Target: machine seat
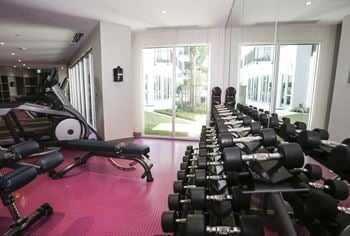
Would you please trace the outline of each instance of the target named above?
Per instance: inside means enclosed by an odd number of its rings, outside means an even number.
[[[60,142],[58,146],[65,148],[91,152],[96,153],[103,153],[101,154],[110,153],[108,154],[114,153],[118,153],[120,150],[120,146],[118,143],[117,145],[111,142],[104,141],[100,140],[68,140],[70,141],[66,141]],[[147,145],[130,143],[131,144],[126,144],[121,153],[123,155],[145,155],[149,153],[150,149]]]

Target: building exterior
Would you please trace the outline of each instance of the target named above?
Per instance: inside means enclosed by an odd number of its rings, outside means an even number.
[[[315,73],[317,57],[317,49],[318,45],[312,44],[306,45],[280,45],[279,49],[278,78],[276,94],[276,110],[294,111],[301,107],[308,111],[311,105],[313,85]],[[269,105],[271,101],[274,64],[273,58],[275,49],[273,45],[260,45],[258,46],[242,46],[241,57],[239,86],[240,92],[240,102],[255,106],[266,110],[270,110]]]

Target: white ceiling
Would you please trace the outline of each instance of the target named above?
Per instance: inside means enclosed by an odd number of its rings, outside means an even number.
[[[231,22],[233,26],[252,25],[259,25],[268,24],[276,21],[284,24],[287,23],[301,23],[307,21],[318,21],[318,24],[336,24],[340,23],[343,17],[350,14],[350,0],[311,0],[312,4],[308,6],[304,5],[308,0],[235,0]]]
[[[0,46],[0,64],[14,65],[19,57],[26,65],[43,64],[65,64],[80,45],[70,44],[73,35],[77,32],[85,33],[84,39],[101,20],[127,25],[134,31],[138,31],[153,28],[161,28],[195,26],[202,27],[224,27],[226,23],[232,3],[235,1],[233,21],[239,25],[253,25],[258,22],[270,22],[275,20],[277,15],[277,19],[281,21],[319,20],[323,24],[335,24],[340,22],[343,16],[350,14],[350,0],[314,0],[311,6],[305,6],[305,0],[128,0],[60,0],[56,1],[50,0],[0,0],[0,42],[5,42],[4,46]],[[11,56],[11,52],[15,52],[16,56]],[[27,47],[25,51],[18,48]],[[16,63],[19,67],[23,63]],[[161,13],[166,9],[166,14]]]

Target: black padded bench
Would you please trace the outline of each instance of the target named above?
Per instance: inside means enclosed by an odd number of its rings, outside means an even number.
[[[121,143],[117,144],[111,142],[99,140],[67,140],[63,141],[54,142],[53,146],[59,147],[87,152],[89,152],[82,157],[78,157],[70,164],[61,170],[59,171],[51,171],[50,176],[55,179],[58,179],[63,177],[65,173],[76,167],[86,163],[89,158],[93,156],[101,156],[106,157],[112,159],[126,159],[132,161],[131,166],[135,165],[136,163],[140,164],[144,168],[144,172],[141,177],[147,177],[147,182],[154,181],[150,170],[153,166],[153,164],[149,163],[149,155],[150,149],[148,145],[130,143],[125,145]],[[119,169],[125,170],[126,168],[119,167]],[[115,162],[111,161],[116,165]]]
[[[147,155],[151,151],[150,150],[149,146],[141,144],[135,144],[133,143],[127,144],[123,147],[119,144],[115,144],[111,142],[99,140],[68,140],[70,141],[66,141],[60,142],[59,146],[64,148],[91,152],[98,153],[119,153],[122,155]]]

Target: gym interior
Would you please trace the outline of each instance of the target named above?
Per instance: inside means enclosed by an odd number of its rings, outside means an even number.
[[[0,193],[2,205],[0,209],[0,235],[122,235],[177,235],[308,236],[350,236],[350,205],[349,190],[350,168],[350,63],[350,0],[344,0],[140,0],[88,0],[64,0],[58,1],[36,0],[0,0]]]

